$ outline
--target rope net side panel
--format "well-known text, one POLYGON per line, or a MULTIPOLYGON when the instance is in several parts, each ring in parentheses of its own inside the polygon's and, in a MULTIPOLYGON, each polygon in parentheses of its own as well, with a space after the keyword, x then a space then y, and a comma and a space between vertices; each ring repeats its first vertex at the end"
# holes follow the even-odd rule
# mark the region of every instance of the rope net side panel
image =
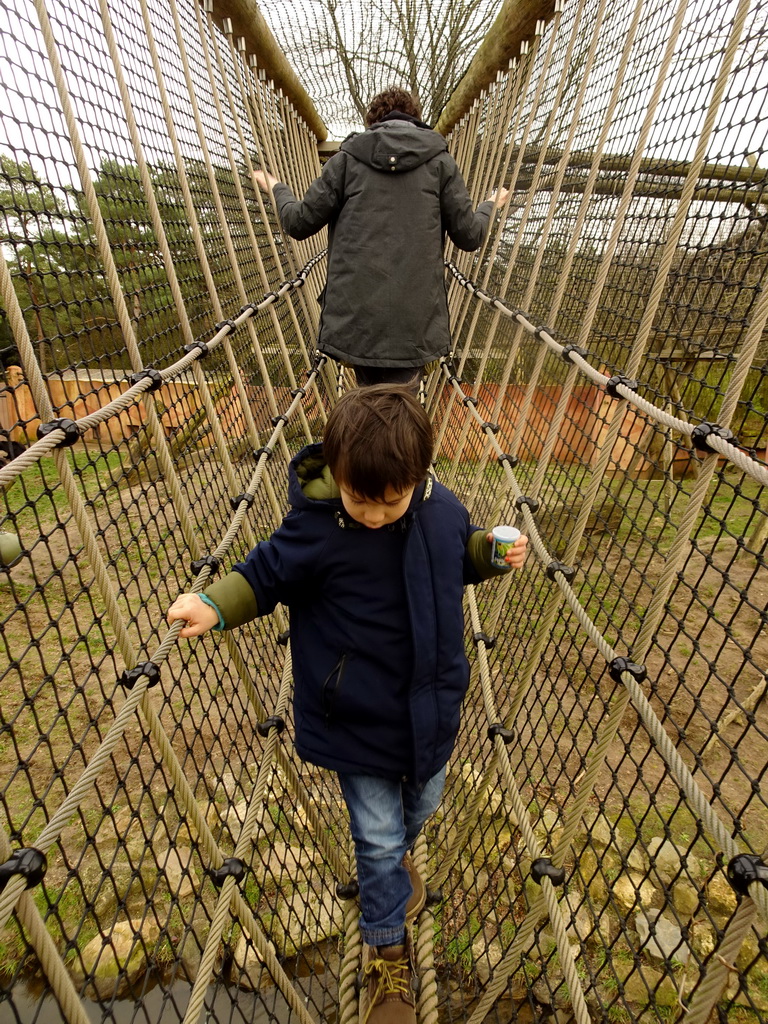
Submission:
MULTIPOLYGON (((415 855, 440 900, 426 907, 418 926, 422 1021, 764 1021, 768 1008, 766 861, 766 444, 766 166, 765 4, 707 6, 588 2, 557 11, 456 127, 449 142, 477 202, 502 180, 513 193, 480 253, 447 252, 455 351, 427 381, 426 398, 439 439, 435 468, 481 523, 515 522, 532 538, 534 553, 524 574, 468 593, 466 626, 473 679, 444 802, 415 855)), ((191 3, 60 5, 8 12, 0 34, 6 65, 0 149, 6 241, 0 271, 4 312, 3 487, 0 702, 0 1020, 357 1021, 354 979, 361 956, 347 827, 334 778, 298 762, 291 747, 290 670, 283 612, 222 638, 179 644, 163 613, 179 591, 199 589, 278 525, 285 502, 285 460, 321 429, 336 392, 336 370, 314 356, 324 237, 288 244, 250 176, 263 165, 301 192, 320 170, 312 137, 216 13, 191 3)))

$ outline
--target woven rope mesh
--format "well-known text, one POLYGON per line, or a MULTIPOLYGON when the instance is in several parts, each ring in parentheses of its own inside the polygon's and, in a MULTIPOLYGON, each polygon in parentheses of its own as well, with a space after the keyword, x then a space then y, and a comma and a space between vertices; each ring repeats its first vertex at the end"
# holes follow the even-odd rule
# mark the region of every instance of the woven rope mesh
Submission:
POLYGON ((0 192, 3 211, 0 426, 0 1023, 362 1021, 354 980, 362 959, 348 827, 335 776, 302 763, 292 748, 291 671, 284 610, 226 635, 179 642, 164 614, 179 592, 200 590, 276 527, 285 509, 286 459, 321 432, 338 391, 353 381, 315 353, 326 236, 289 241, 251 176, 264 167, 301 192, 320 171, 317 135, 339 137, 360 124, 350 80, 364 97, 396 79, 418 86, 430 120, 439 117, 475 202, 503 183, 511 192, 479 253, 445 251, 454 351, 425 381, 424 396, 438 439, 434 472, 464 500, 476 524, 514 523, 532 539, 525 570, 466 593, 467 650, 473 673, 443 802, 413 854, 432 896, 416 927, 421 1022, 768 1021, 768 754, 766 580, 768 449, 767 8, 763 2, 575 3, 521 14, 511 3, 402 5, 411 36, 396 33, 394 6, 316 3, 202 8, 189 1, 47 3, 6 6, 0 21, 0 192), (471 60, 495 16, 496 63, 471 60), (328 28, 333 14, 350 60, 346 75, 328 28), (433 32, 460 24, 460 48, 433 32))

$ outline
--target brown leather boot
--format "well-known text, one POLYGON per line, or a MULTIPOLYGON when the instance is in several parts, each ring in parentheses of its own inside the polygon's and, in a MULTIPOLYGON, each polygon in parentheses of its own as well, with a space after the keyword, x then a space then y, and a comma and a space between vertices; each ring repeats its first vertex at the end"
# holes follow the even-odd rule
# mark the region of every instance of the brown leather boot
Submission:
POLYGON ((406 905, 406 925, 411 924, 415 919, 424 906, 426 897, 426 889, 424 881, 414 865, 410 852, 406 852, 402 861, 402 866, 407 870, 412 886, 412 893, 406 905))
POLYGON ((361 1024, 416 1024, 415 1002, 416 998, 410 943, 401 945, 387 946, 372 949, 372 957, 363 969, 362 974, 368 988, 368 1008, 361 1024))

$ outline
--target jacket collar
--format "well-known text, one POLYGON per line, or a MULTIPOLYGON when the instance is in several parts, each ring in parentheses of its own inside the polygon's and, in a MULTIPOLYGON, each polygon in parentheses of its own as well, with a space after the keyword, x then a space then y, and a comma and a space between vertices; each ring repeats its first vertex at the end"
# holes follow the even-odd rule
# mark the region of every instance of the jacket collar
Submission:
MULTIPOLYGON (((393 111, 380 119, 379 123, 396 120, 405 121, 419 127, 430 130, 432 129, 429 125, 415 117, 406 113, 399 111, 393 111)), ((375 127, 375 124, 370 127, 375 127)))

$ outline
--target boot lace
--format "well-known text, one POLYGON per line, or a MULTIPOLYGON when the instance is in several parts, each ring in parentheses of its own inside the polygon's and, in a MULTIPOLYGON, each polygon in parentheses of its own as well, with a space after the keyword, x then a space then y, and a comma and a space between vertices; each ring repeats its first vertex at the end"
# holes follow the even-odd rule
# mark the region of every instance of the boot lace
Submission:
POLYGON ((361 1024, 366 1024, 372 1009, 388 996, 395 995, 411 998, 411 989, 409 979, 409 963, 407 954, 400 959, 392 961, 381 958, 375 958, 368 962, 363 969, 362 976, 365 981, 375 980, 375 987, 371 995, 367 1011, 361 1024))

